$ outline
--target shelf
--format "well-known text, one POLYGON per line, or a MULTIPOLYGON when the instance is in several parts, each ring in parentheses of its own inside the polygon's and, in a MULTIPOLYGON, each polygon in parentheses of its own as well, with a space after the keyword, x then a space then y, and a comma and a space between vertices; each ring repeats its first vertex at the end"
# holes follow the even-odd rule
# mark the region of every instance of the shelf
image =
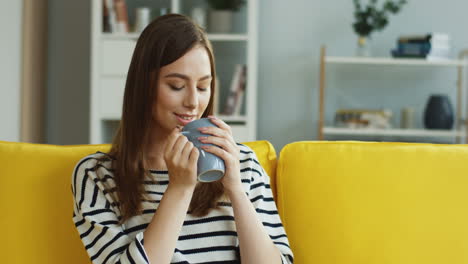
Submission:
POLYGON ((396 136, 419 137, 455 137, 459 136, 461 137, 466 135, 464 131, 448 130, 440 130, 418 129, 373 129, 367 128, 353 129, 349 128, 329 127, 324 127, 323 130, 324 134, 329 135, 352 135, 375 136, 396 136))
POLYGON ((430 66, 454 67, 458 69, 457 73, 458 77, 457 88, 457 103, 455 111, 458 115, 457 119, 463 118, 463 110, 466 106, 461 99, 465 96, 466 90, 462 81, 462 76, 467 73, 465 71, 468 64, 468 52, 461 52, 459 57, 452 59, 436 59, 414 58, 373 57, 334 56, 327 56, 327 50, 325 46, 322 46, 320 54, 320 72, 319 103, 318 140, 324 140, 326 135, 332 135, 345 138, 355 138, 352 136, 382 136, 407 137, 411 142, 425 138, 444 138, 455 139, 459 142, 464 142, 467 135, 467 127, 464 125, 451 130, 415 129, 401 129, 397 128, 385 129, 359 128, 352 128, 331 126, 325 127, 325 119, 326 107, 325 92, 327 77, 327 69, 326 64, 333 64, 346 66, 367 65, 374 68, 379 65, 397 66, 419 66, 423 67, 430 66))
MULTIPOLYGON (((247 41, 248 39, 248 35, 244 34, 208 34, 208 36, 209 40, 214 41, 247 41)), ((102 33, 102 39, 105 40, 137 40, 140 34, 138 33, 102 33)))
POLYGON ((101 38, 104 40, 137 40, 140 34, 138 33, 102 33, 101 38))
POLYGON ((467 66, 468 62, 464 60, 459 60, 443 59, 437 60, 415 59, 409 59, 385 57, 342 57, 326 56, 324 61, 328 63, 343 64, 355 64, 388 65, 410 65, 443 66, 467 66))
POLYGON ((247 41, 248 39, 248 35, 244 34, 208 34, 208 39, 211 41, 247 41))
POLYGON ((121 117, 120 115, 104 114, 106 115, 101 115, 102 122, 103 121, 120 121, 121 117))

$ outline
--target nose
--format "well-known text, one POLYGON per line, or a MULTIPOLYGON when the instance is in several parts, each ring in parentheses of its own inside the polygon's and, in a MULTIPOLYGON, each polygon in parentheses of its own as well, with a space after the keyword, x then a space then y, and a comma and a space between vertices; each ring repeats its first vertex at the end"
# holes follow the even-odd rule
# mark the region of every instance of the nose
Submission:
POLYGON ((199 99, 198 96, 197 88, 194 86, 195 87, 190 87, 190 89, 186 89, 187 93, 185 95, 184 102, 184 106, 190 109, 193 109, 197 107, 199 99))

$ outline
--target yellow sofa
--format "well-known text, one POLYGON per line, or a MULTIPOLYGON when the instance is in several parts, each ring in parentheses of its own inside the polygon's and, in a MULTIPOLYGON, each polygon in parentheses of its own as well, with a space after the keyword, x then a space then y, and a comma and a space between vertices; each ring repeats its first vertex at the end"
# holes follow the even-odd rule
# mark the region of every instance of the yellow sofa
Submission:
MULTIPOLYGON (((295 263, 326 264, 338 263, 387 264, 436 264, 444 263, 457 264, 468 263, 468 146, 394 143, 342 142, 296 142, 283 147, 277 164, 275 149, 266 141, 246 142, 257 154, 258 158, 271 178, 276 201, 295 256, 295 263)), ((71 174, 74 166, 81 157, 97 151, 108 151, 109 145, 61 146, 0 142, 0 224, 2 231, 0 246, 1 263, 90 263, 72 221, 72 199, 70 187, 71 174)))

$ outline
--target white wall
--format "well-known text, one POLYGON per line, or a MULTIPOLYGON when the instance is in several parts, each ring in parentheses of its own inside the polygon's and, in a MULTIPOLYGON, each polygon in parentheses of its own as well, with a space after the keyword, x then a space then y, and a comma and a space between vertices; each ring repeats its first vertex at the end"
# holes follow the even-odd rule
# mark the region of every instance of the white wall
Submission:
POLYGON ((9 3, 2 3, 3 8, 0 8, 0 26, 1 30, 0 41, 0 140, 5 141, 19 141, 20 137, 20 98, 21 76, 22 25, 22 15, 23 1, 17 0, 5 0, 9 3))

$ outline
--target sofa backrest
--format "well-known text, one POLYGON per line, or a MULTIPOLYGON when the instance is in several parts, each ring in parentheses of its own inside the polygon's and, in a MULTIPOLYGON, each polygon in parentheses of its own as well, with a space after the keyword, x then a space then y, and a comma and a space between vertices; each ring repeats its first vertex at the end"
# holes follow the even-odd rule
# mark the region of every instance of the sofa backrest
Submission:
MULTIPOLYGON (((110 145, 57 146, 20 143, 0 142, 0 224, 2 231, 0 238, 0 254, 2 258, 2 263, 43 263, 52 264, 59 263, 76 264, 91 263, 72 221, 73 207, 73 201, 71 191, 71 184, 72 172, 77 162, 86 155, 100 151, 105 152, 109 150, 110 145)), ((244 143, 255 151, 261 163, 274 182, 276 163, 276 154, 271 144, 265 141, 244 143)))
POLYGON ((105 145, 91 146, 61 146, 0 142, 0 212, 2 212, 1 224, 4 228, 0 241, 0 249, 5 263, 90 263, 72 220, 73 208, 71 189, 71 176, 75 165, 83 157, 97 151, 108 151, 109 147, 105 145))
POLYGON ((295 263, 306 264, 359 263, 371 264, 392 263, 404 264, 415 263, 433 264, 448 263, 468 263, 468 145, 443 145, 399 143, 341 142, 297 142, 285 146, 280 153, 277 172, 277 205, 288 235, 295 258, 295 263))

